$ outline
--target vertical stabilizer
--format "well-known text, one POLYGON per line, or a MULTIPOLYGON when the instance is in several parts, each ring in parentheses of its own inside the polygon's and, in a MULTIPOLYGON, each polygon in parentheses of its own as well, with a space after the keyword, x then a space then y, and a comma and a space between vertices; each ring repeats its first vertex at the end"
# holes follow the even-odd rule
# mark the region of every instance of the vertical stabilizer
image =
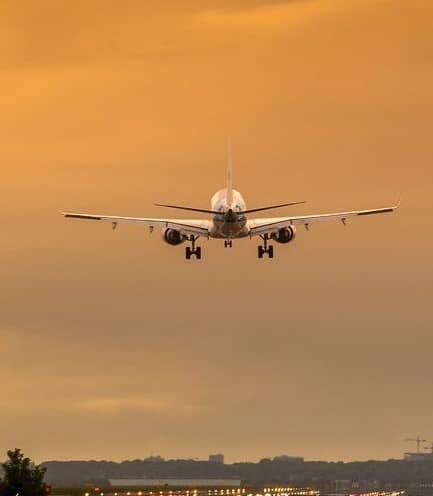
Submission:
POLYGON ((233 202, 233 190, 232 167, 232 157, 231 140, 229 136, 228 141, 228 147, 227 154, 228 152, 227 160, 228 158, 227 169, 226 189, 227 191, 227 202, 230 206, 233 202))

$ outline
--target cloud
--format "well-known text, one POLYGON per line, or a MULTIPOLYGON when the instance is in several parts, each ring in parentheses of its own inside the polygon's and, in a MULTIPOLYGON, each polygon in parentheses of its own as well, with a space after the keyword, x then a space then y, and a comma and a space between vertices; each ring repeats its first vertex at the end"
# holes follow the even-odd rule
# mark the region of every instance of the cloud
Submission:
POLYGON ((116 397, 97 397, 80 401, 75 404, 75 408, 86 412, 107 413, 114 413, 125 410, 131 411, 132 410, 138 411, 157 412, 169 410, 175 406, 171 402, 164 399, 140 397, 126 397, 122 398, 116 397))
POLYGON ((186 402, 185 399, 166 398, 135 396, 118 397, 114 396, 101 396, 87 399, 76 401, 72 407, 79 410, 84 413, 97 414, 115 414, 125 412, 130 413, 134 412, 155 413, 166 416, 177 415, 194 416, 202 413, 209 408, 197 404, 186 402))
POLYGON ((264 2, 252 2, 245 6, 244 4, 233 4, 229 7, 214 9, 209 9, 201 11, 196 17, 197 22, 206 26, 232 28, 277 26, 287 24, 289 20, 299 21, 299 14, 303 14, 312 12, 312 6, 315 7, 318 2, 310 0, 286 0, 288 1, 264 2))
POLYGON ((0 407, 4 409, 18 411, 28 410, 37 411, 52 411, 65 412, 78 411, 82 413, 93 414, 107 414, 130 413, 136 412, 166 414, 177 413, 193 413, 197 408, 171 400, 160 398, 133 396, 124 397, 108 396, 97 396, 90 398, 78 398, 70 400, 63 398, 52 398, 27 396, 15 396, 13 403, 7 398, 3 401, 0 400, 0 407))

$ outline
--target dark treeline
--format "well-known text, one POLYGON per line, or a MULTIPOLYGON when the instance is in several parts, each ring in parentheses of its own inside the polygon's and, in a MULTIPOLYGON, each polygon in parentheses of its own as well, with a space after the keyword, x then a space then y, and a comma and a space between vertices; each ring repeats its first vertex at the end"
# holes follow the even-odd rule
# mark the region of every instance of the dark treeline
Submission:
POLYGON ((153 461, 139 460, 118 462, 100 461, 50 461, 42 464, 47 470, 46 477, 49 482, 58 485, 75 485, 87 483, 102 483, 110 478, 174 477, 193 478, 239 477, 244 484, 256 485, 278 483, 309 484, 335 480, 370 481, 378 481, 396 484, 425 483, 433 481, 433 462, 428 461, 418 462, 407 462, 400 460, 353 462, 348 463, 338 462, 301 462, 275 461, 266 459, 256 463, 237 463, 224 465, 202 461, 184 460, 153 461))

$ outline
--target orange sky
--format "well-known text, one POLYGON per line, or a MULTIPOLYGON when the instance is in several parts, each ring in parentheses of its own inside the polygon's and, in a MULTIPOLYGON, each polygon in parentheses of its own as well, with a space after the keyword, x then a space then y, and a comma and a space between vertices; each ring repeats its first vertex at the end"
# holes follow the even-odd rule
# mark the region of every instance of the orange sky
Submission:
POLYGON ((223 451, 229 460, 253 459, 282 453, 297 454, 310 459, 356 459, 398 457, 406 448, 403 438, 419 433, 433 441, 432 411, 432 230, 433 6, 426 0, 190 1, 84 1, 66 2, 8 1, 0 5, 0 195, 2 208, 0 330, 0 373, 3 378, 1 451, 17 446, 38 460, 78 458, 125 459, 150 455, 204 457, 210 452, 223 451), (277 258, 272 262, 256 260, 256 241, 241 240, 228 252, 220 243, 203 241, 204 262, 185 263, 182 248, 170 247, 137 226, 121 226, 114 234, 107 225, 63 221, 56 211, 64 209, 123 215, 166 216, 167 211, 152 206, 155 201, 207 206, 212 193, 224 184, 226 136, 232 135, 236 184, 251 207, 272 202, 308 200, 308 204, 291 209, 296 213, 383 206, 403 195, 403 206, 397 215, 358 219, 345 228, 339 224, 317 225, 308 233, 300 231, 294 244, 277 247, 277 258))

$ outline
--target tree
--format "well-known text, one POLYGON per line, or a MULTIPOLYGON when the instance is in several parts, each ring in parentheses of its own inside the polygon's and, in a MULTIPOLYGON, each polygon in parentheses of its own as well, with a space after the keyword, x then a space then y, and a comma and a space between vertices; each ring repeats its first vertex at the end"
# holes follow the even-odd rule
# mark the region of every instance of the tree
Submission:
POLYGON ((31 460, 23 455, 19 449, 15 449, 7 452, 8 460, 2 464, 4 475, 3 480, 0 481, 0 496, 44 496, 47 492, 47 487, 44 483, 44 477, 46 469, 34 464, 31 460))

